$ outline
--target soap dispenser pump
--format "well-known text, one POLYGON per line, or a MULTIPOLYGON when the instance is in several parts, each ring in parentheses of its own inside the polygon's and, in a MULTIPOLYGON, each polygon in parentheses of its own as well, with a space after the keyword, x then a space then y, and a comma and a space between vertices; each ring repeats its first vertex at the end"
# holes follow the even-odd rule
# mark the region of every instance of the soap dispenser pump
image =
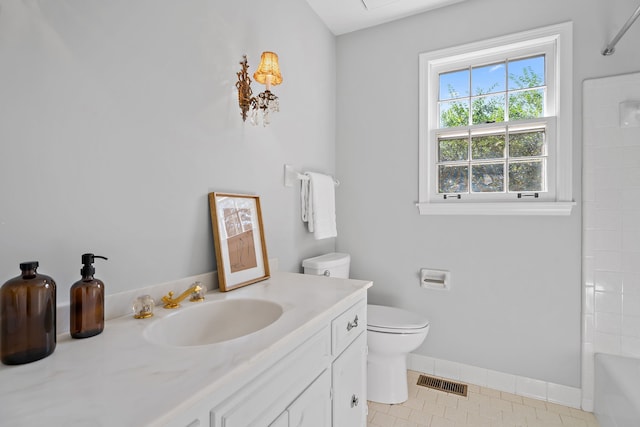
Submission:
POLYGON ((104 328, 104 284, 101 280, 94 278, 95 270, 93 264, 96 258, 107 260, 106 257, 95 255, 90 253, 82 254, 82 260, 81 279, 72 285, 70 292, 70 333, 73 338, 87 338, 100 334, 104 328))

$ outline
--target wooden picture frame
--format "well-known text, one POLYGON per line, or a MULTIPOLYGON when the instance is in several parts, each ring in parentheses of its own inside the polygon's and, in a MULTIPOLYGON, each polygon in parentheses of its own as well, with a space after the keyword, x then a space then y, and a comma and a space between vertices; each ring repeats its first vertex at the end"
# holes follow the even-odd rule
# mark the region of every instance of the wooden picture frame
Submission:
POLYGON ((268 279, 270 275, 259 196, 213 192, 209 196, 209 201, 216 257, 220 291, 226 292, 234 289, 268 279))

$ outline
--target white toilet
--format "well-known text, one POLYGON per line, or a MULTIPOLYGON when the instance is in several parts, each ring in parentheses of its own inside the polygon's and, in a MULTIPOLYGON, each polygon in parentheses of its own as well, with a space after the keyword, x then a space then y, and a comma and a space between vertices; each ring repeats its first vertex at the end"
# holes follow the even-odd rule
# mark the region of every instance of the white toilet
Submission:
MULTIPOLYGON (((419 314, 398 308, 376 305, 368 305, 367 316, 367 335, 368 347, 367 370, 367 400, 388 404, 402 403, 408 399, 407 371, 406 360, 408 353, 416 349, 424 342, 429 330, 429 321, 419 314)), ((349 278, 350 255, 342 253, 331 253, 324 255, 303 260, 304 274, 311 274, 342 278, 349 278)))

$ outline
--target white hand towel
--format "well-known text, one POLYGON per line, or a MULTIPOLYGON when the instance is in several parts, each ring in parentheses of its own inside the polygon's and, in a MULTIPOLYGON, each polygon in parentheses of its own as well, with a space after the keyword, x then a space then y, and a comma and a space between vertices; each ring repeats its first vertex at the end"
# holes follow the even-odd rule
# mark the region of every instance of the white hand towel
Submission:
POLYGON ((337 236, 337 232, 335 210, 335 184, 333 178, 327 175, 316 173, 308 172, 304 174, 309 177, 308 181, 302 181, 301 192, 301 204, 303 221, 307 221, 309 231, 314 233, 315 239, 323 239, 337 236))
POLYGON ((310 186, 310 179, 301 180, 301 192, 300 196, 301 204, 301 211, 302 221, 306 223, 310 232, 313 232, 313 215, 311 211, 310 200, 309 196, 310 186))

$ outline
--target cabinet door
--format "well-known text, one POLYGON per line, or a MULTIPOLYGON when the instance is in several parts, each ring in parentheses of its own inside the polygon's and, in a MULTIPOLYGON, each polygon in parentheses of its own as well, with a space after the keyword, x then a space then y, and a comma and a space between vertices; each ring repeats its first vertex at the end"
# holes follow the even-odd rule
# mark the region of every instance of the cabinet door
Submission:
POLYGON ((326 427, 331 425, 331 402, 330 397, 331 381, 331 377, 327 369, 289 406, 287 410, 289 414, 289 427, 326 427))
POLYGON ((278 418, 269 425, 269 427, 288 427, 289 425, 289 418, 288 411, 284 411, 278 418))
POLYGON ((281 413, 305 391, 323 371, 327 370, 330 362, 330 327, 325 327, 307 340, 301 345, 278 362, 255 378, 239 391, 211 410, 210 423, 211 427, 265 427, 279 417, 281 413))
POLYGON ((366 427, 366 354, 367 350, 366 343, 366 332, 363 332, 333 363, 332 371, 333 393, 333 427, 366 427))

